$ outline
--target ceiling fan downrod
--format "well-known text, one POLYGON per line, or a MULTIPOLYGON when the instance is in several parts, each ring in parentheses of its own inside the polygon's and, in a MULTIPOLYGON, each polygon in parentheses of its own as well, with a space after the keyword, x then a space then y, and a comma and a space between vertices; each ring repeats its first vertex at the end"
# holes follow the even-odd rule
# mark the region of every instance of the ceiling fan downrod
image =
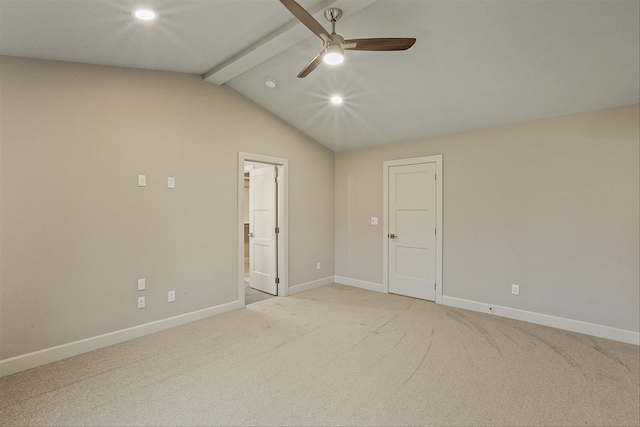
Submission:
POLYGON ((326 19, 330 22, 331 22, 332 28, 332 34, 335 34, 335 25, 342 15, 342 10, 338 8, 330 8, 325 10, 324 15, 326 19))

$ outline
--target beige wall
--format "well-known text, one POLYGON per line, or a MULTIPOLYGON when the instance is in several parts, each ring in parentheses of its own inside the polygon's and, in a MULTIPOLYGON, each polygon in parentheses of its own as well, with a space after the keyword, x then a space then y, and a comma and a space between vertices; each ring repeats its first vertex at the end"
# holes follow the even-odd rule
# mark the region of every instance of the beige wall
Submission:
POLYGON ((237 152, 244 151, 289 159, 290 285, 298 285, 333 275, 382 284, 382 228, 369 225, 370 216, 382 217, 382 161, 434 154, 444 154, 444 295, 638 331, 639 267, 639 138, 637 105, 334 154, 231 89, 206 83, 198 76, 5 57, 0 59, 0 360, 236 300, 237 240, 237 152), (136 310, 136 279, 147 278, 147 309, 136 310), (136 184, 136 175, 147 174, 148 186, 140 189, 136 184), (166 304, 166 291, 176 289, 177 303, 166 304), (510 283, 521 284, 521 296, 510 296, 510 283), (166 189, 166 177, 176 176, 177 189, 166 189))
POLYGON ((443 154, 444 175, 443 294, 447 296, 509 307, 634 331, 639 331, 639 107, 628 106, 520 124, 417 140, 336 154, 336 276, 382 284, 382 227, 369 226, 370 216, 383 217, 382 163, 386 160, 438 154, 443 154), (512 296, 511 283, 520 284, 521 296, 512 296))
POLYGON ((290 286, 333 275, 334 186, 333 153, 229 88, 206 83, 199 76, 6 57, 0 57, 1 218, 0 337, 2 359, 237 300, 237 162, 239 150, 289 159, 290 286), (147 278, 147 291, 138 293, 135 286, 139 277, 147 278), (148 308, 136 310, 136 298, 144 293, 148 308), (137 187, 137 174, 147 175, 147 188, 137 187), (176 290, 177 301, 169 305, 166 300, 168 290, 176 290), (168 176, 176 176, 176 190, 165 188, 168 176), (320 272, 314 268, 319 260, 324 267, 320 272))

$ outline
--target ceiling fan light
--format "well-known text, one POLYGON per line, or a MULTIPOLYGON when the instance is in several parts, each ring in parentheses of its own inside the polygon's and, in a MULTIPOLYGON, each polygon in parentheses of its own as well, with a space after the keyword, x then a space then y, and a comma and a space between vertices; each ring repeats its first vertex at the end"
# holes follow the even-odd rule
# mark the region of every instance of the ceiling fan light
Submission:
POLYGON ((330 45, 326 50, 325 54, 323 57, 323 61, 329 65, 336 65, 341 64, 344 60, 343 50, 337 45, 330 45))

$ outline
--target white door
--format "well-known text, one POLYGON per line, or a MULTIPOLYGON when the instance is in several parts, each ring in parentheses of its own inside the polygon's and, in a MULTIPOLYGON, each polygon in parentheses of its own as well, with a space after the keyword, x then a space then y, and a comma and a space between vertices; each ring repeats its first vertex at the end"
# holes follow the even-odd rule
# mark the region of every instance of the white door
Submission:
POLYGON ((388 181, 388 217, 389 221, 388 268, 389 292, 428 300, 435 301, 436 265, 436 163, 423 163, 422 164, 402 165, 389 167, 388 181))
POLYGON ((276 187, 276 166, 268 166, 268 167, 250 170, 250 202, 250 225, 249 229, 250 261, 250 287, 277 296, 277 236, 276 232, 277 222, 276 200, 277 196, 276 187))

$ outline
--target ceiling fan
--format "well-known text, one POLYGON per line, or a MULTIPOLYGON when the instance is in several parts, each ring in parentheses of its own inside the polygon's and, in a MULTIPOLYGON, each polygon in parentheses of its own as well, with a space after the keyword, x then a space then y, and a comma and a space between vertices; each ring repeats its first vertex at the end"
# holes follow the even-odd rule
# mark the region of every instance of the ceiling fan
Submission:
POLYGON ((330 8, 326 10, 324 14, 326 19, 332 23, 332 32, 331 34, 309 13, 294 0, 280 0, 283 5, 303 24, 315 34, 323 40, 323 50, 310 62, 304 67, 297 77, 301 78, 305 77, 321 64, 322 61, 331 65, 336 65, 342 62, 344 58, 344 50, 390 51, 405 50, 409 49, 415 42, 416 38, 372 38, 354 39, 346 40, 340 35, 335 32, 335 23, 339 20, 342 15, 342 11, 337 8, 330 8))

